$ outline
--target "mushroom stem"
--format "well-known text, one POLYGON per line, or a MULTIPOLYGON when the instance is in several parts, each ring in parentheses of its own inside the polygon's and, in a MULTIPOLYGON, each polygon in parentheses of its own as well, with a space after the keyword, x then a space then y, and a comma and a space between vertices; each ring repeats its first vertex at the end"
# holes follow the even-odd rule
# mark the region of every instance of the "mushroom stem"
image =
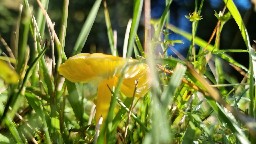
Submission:
POLYGON ((113 88, 116 85, 117 79, 116 77, 112 77, 112 78, 104 80, 103 81, 99 83, 98 88, 98 93, 96 103, 96 121, 98 121, 102 115, 103 119, 104 122, 106 117, 108 113, 111 100, 112 93, 111 92, 109 89, 109 88, 113 88))

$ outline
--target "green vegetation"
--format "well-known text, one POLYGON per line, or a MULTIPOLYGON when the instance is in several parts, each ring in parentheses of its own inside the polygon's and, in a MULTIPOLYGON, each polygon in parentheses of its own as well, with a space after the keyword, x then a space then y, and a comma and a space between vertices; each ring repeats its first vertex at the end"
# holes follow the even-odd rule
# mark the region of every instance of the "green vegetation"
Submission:
MULTIPOLYGON (((204 6, 204 0, 202 0, 191 14, 187 14, 186 18, 191 22, 192 32, 188 33, 168 23, 169 8, 173 0, 166 0, 166 7, 160 19, 156 20, 150 19, 148 11, 143 14, 145 8, 149 6, 148 0, 134 0, 133 15, 124 40, 123 53, 126 58, 133 56, 141 63, 146 63, 150 69, 149 78, 152 83, 150 90, 146 95, 140 98, 134 97, 127 97, 119 91, 123 80, 125 70, 122 70, 115 89, 111 90, 112 96, 108 115, 101 128, 94 118, 95 109, 94 102, 97 91, 95 81, 87 83, 74 83, 64 79, 58 72, 58 67, 68 59, 65 51, 68 15, 69 0, 64 0, 62 4, 62 17, 58 31, 46 10, 52 1, 46 0, 38 0, 32 4, 29 0, 24 0, 20 9, 15 31, 10 43, 5 43, 5 39, 0 36, 1 43, 0 70, 0 143, 130 143, 244 143, 256 143, 256 114, 255 81, 256 73, 255 50, 251 47, 247 31, 240 14, 232 0, 223 0, 227 6, 220 12, 214 13, 218 22, 209 42, 197 37, 196 32, 202 18, 201 13, 204 6), (233 18, 248 50, 231 49, 219 50, 221 34, 225 24, 233 18), (185 58, 177 52, 178 58, 168 56, 166 51, 169 46, 182 42, 178 40, 169 40, 165 35, 168 30, 183 36, 191 41, 187 58, 185 58), (236 61, 227 54, 232 52, 249 53, 249 68, 236 61), (241 73, 242 82, 226 73, 224 69, 226 63, 241 73), (145 34, 144 41, 139 37, 137 32, 143 15, 145 16, 145 34), (154 52, 158 47, 162 50, 161 54, 154 52), (196 44, 199 48, 199 52, 196 52, 196 44), (151 24, 154 29, 150 29, 148 24, 151 24)), ((95 0, 93 5, 80 31, 76 33, 78 37, 72 51, 72 55, 81 53, 88 38, 92 35, 91 30, 100 10, 104 10, 107 37, 112 55, 119 56, 123 55, 117 50, 115 35, 111 25, 112 21, 106 1, 95 0)))

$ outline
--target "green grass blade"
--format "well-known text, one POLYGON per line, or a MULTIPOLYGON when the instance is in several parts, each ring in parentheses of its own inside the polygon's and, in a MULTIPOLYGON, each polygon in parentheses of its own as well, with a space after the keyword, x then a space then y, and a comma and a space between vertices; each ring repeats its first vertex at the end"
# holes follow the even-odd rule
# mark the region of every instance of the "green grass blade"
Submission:
POLYGON ((139 24, 142 11, 143 4, 143 0, 136 0, 134 5, 133 16, 131 27, 130 34, 129 33, 128 48, 127 46, 128 52, 126 57, 131 57, 133 50, 133 48, 134 44, 137 31, 139 24))
POLYGON ((213 109, 218 115, 219 120, 223 123, 226 124, 227 124, 227 126, 237 137, 239 139, 241 143, 245 143, 249 144, 250 143, 242 129, 235 120, 235 119, 230 116, 231 114, 228 113, 224 111, 224 109, 218 104, 216 104, 216 102, 210 99, 207 99, 207 101, 211 106, 213 109))
POLYGON ((62 17, 61 28, 59 36, 61 44, 64 49, 65 46, 65 40, 67 27, 68 13, 69 0, 64 0, 63 2, 62 17))
MULTIPOLYGON (((250 42, 249 36, 245 26, 242 18, 236 6, 233 1, 234 0, 223 0, 225 3, 227 7, 234 19, 239 28, 240 32, 242 36, 246 46, 249 51, 250 57, 250 64, 251 68, 250 73, 251 71, 250 82, 250 88, 249 92, 250 102, 249 112, 251 116, 255 117, 255 104, 256 106, 255 97, 255 87, 253 84, 253 78, 252 73, 253 71, 254 79, 254 83, 255 85, 256 75, 256 55, 255 50, 251 47, 250 42)), ((255 137, 251 137, 252 142, 255 143, 256 141, 255 137)), ((248 125, 249 121, 247 124, 248 125)))
POLYGON ((46 143, 50 144, 51 142, 50 135, 48 129, 48 127, 45 116, 48 115, 47 111, 45 111, 42 107, 43 105, 42 100, 38 99, 35 94, 30 93, 26 93, 25 95, 29 105, 30 105, 37 114, 41 117, 41 121, 39 121, 43 123, 43 130, 45 133, 45 137, 46 143))
MULTIPOLYGON (((240 68, 241 68, 247 72, 248 72, 248 69, 244 66, 237 62, 231 57, 228 55, 224 53, 219 53, 218 56, 220 56, 220 57, 228 62, 233 64, 239 67, 240 68)), ((214 46, 213 46, 209 44, 205 41, 202 39, 198 37, 195 37, 195 44, 196 44, 201 47, 207 49, 208 51, 212 51, 214 53, 215 51, 214 46)), ((189 40, 193 37, 192 36, 191 34, 184 31, 172 25, 167 25, 167 28, 180 35, 189 40)))
POLYGON ((165 24, 166 24, 166 19, 167 21, 170 9, 170 6, 172 2, 172 0, 166 0, 167 5, 166 6, 162 15, 160 18, 159 24, 157 30, 156 31, 156 35, 155 33, 154 39, 158 39, 159 38, 165 24))
POLYGON ((107 31, 109 42, 110 47, 112 55, 118 56, 117 51, 114 45, 114 36, 111 24, 111 22, 107 6, 107 4, 106 0, 104 0, 104 9, 105 19, 107 30, 107 31))
POLYGON ((18 61, 17 66, 17 70, 19 73, 21 72, 24 65, 25 61, 26 58, 25 58, 28 47, 27 43, 28 41, 29 32, 29 28, 31 17, 29 14, 29 8, 25 6, 22 12, 21 22, 20 27, 19 34, 18 51, 17 59, 18 61))
POLYGON ((161 98, 162 103, 163 107, 164 108, 166 109, 164 110, 168 110, 168 106, 170 103, 173 97, 174 97, 175 91, 177 88, 181 83, 181 81, 185 73, 186 69, 186 67, 180 64, 177 64, 176 68, 175 69, 173 74, 172 75, 168 85, 168 88, 163 91, 161 98))
POLYGON ((79 35, 74 47, 73 51, 73 55, 77 54, 81 52, 84 45, 86 41, 91 29, 96 17, 102 0, 96 0, 87 18, 79 35))
POLYGON ((50 75, 48 71, 47 65, 45 61, 45 58, 42 58, 39 63, 40 64, 39 66, 40 70, 39 68, 39 73, 42 77, 44 80, 42 80, 42 83, 45 84, 47 92, 49 95, 53 94, 54 90, 54 87, 53 80, 52 80, 50 75))
POLYGON ((22 144, 25 142, 23 142, 21 137, 20 136, 18 131, 16 127, 16 124, 11 120, 12 119, 7 116, 7 119, 6 117, 5 122, 13 136, 18 144, 22 144))
POLYGON ((145 51, 144 53, 143 47, 138 36, 139 35, 136 35, 135 40, 135 41, 137 48, 141 55, 142 56, 144 57, 145 55, 145 51))
POLYGON ((78 86, 78 85, 66 80, 66 83, 69 94, 69 96, 67 96, 67 98, 70 103, 75 115, 77 119, 80 123, 81 125, 83 122, 83 117, 84 109, 83 102, 81 100, 81 91, 79 91, 78 86))
POLYGON ((247 31, 242 18, 236 6, 233 1, 234 0, 223 0, 225 3, 228 9, 236 22, 241 32, 241 34, 244 40, 246 46, 248 50, 251 50, 252 49, 250 44, 248 32, 247 31))
MULTIPOLYGON (((46 20, 41 10, 39 9, 37 13, 37 20, 39 32, 41 35, 41 37, 44 37, 45 26, 46 20)), ((41 2, 45 9, 46 11, 48 8, 49 0, 41 0, 41 2)))
POLYGON ((152 100, 153 100, 152 105, 152 111, 153 109, 152 118, 152 128, 151 132, 152 140, 153 143, 170 143, 172 136, 171 137, 169 126, 170 128, 168 121, 168 107, 171 101, 174 96, 175 92, 177 88, 181 83, 181 81, 185 73, 186 69, 186 67, 180 64, 178 64, 175 69, 169 82, 168 87, 164 90, 162 94, 161 99, 159 99, 155 96, 151 96, 153 97, 152 100))

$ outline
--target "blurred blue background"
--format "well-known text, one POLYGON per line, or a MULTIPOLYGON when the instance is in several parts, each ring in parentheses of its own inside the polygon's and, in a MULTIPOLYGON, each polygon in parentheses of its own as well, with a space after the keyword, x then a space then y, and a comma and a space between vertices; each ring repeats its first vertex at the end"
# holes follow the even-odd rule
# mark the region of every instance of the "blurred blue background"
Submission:
MULTIPOLYGON (((191 33, 191 23, 185 16, 194 11, 195 4, 195 0, 174 0, 171 5, 170 10, 170 23, 175 26, 187 32, 191 33)), ((203 10, 201 14, 203 18, 199 23, 198 32, 198 34, 203 36, 203 38, 207 37, 207 35, 210 36, 213 29, 217 22, 217 20, 214 16, 214 9, 217 12, 223 8, 224 4, 223 0, 205 0, 204 3, 203 10), (210 21, 208 20, 214 19, 216 20, 214 21, 210 21), (201 25, 201 21, 206 25, 201 25), (203 32, 199 30, 201 30, 202 28, 203 32), (207 23, 207 22, 204 21, 208 21, 208 24, 207 23), (204 33, 206 34, 201 34, 204 33)), ((183 44, 177 44, 173 46, 175 49, 185 56, 186 56, 190 42, 190 41, 181 36, 174 33, 172 33, 168 36, 171 40, 175 40, 179 39, 183 41, 183 44)), ((161 16, 164 10, 166 4, 165 0, 152 0, 152 4, 151 7, 152 9, 151 14, 152 18, 157 19, 161 16)), ((238 8, 241 13, 243 14, 247 11, 252 7, 250 0, 234 0, 234 2, 238 8)), ((231 39, 224 39, 224 42, 221 43, 231 43, 233 37, 230 37, 231 39)), ((175 55, 169 48, 168 50, 168 55, 170 55, 175 56, 175 55)), ((199 6, 201 1, 198 0, 198 8, 199 6)), ((226 33, 228 32, 223 32, 227 35, 230 35, 226 33)), ((230 31, 232 32, 232 28, 230 31)), ((235 24, 234 27, 235 29, 235 24)))

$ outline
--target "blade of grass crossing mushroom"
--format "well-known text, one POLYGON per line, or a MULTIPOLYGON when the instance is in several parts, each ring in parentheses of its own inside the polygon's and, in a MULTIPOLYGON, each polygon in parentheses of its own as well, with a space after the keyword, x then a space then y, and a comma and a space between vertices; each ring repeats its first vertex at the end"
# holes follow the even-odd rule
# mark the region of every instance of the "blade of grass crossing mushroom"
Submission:
POLYGON ((84 45, 91 30, 93 24, 97 15, 100 5, 102 0, 96 0, 86 20, 78 37, 73 50, 73 55, 77 54, 81 52, 83 47, 84 47, 84 45))
MULTIPOLYGON (((109 91, 105 90, 107 92, 109 92, 110 91, 112 95, 111 98, 109 107, 105 123, 102 127, 101 131, 98 138, 97 143, 104 143, 104 141, 108 141, 109 138, 111 138, 111 134, 114 130, 114 128, 112 124, 112 121, 114 117, 114 109, 117 102, 117 93, 119 92, 121 85, 121 84, 123 80, 125 70, 127 67, 127 63, 126 65, 122 70, 121 75, 118 79, 117 81, 118 81, 116 86, 112 92, 111 88, 113 88, 108 85, 109 91)), ((110 83, 112 83, 111 81, 110 83)))

